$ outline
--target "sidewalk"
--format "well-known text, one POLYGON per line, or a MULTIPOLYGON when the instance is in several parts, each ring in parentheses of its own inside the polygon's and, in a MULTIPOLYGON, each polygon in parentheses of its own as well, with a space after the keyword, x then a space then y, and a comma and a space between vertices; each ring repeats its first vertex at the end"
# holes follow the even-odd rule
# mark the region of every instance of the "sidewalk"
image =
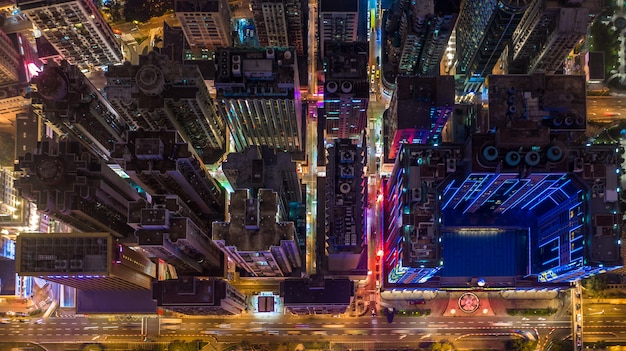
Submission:
POLYGON ((424 304, 414 305, 410 305, 407 300, 381 300, 381 303, 399 310, 430 310, 430 316, 472 316, 476 317, 485 316, 509 316, 507 310, 512 309, 542 309, 551 308, 559 311, 564 310, 560 297, 543 299, 539 298, 504 298, 500 292, 473 291, 472 293, 478 297, 478 307, 472 312, 464 312, 459 305, 459 300, 466 291, 439 291, 436 297, 430 300, 426 299, 424 304))

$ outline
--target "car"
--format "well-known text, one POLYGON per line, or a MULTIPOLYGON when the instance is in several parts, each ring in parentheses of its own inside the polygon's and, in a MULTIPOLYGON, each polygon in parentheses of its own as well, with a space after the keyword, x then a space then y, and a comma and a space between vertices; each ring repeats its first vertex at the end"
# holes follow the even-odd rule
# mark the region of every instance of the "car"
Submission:
POLYGON ((377 79, 380 78, 380 70, 376 70, 375 75, 375 76, 377 79))

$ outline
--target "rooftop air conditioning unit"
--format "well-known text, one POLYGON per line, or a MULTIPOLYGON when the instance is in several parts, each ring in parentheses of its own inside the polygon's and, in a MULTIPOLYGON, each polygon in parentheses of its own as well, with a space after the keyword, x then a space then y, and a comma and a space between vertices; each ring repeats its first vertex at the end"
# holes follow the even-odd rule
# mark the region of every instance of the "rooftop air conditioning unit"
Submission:
POLYGON ((239 63, 234 63, 232 66, 232 72, 234 76, 241 76, 242 72, 241 71, 241 67, 239 63))
POLYGON ((341 89, 343 93, 348 93, 352 92, 353 88, 353 86, 352 82, 348 81, 343 81, 341 85, 341 89))
POLYGON ((338 84, 334 81, 330 81, 326 84, 326 88, 327 92, 333 94, 337 92, 338 88, 338 84))
POLYGON ((411 198, 413 202, 420 202, 422 199, 422 189, 420 188, 412 188, 411 191, 411 198))

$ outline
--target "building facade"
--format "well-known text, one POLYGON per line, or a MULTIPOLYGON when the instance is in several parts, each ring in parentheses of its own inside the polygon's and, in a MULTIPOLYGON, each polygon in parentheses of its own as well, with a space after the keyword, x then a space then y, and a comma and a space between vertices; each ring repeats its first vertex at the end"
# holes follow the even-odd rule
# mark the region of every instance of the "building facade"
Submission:
POLYGON ((45 139, 38 143, 37 152, 26 154, 17 166, 21 174, 14 185, 26 199, 33 202, 39 211, 54 219, 65 223, 78 231, 89 232, 106 231, 123 242, 127 240, 135 241, 133 228, 128 225, 128 202, 139 201, 142 197, 132 185, 122 178, 96 155, 91 154, 89 150, 76 141, 67 140, 58 142, 50 139, 45 139))
POLYGON ((359 0, 336 1, 328 0, 321 0, 319 3, 319 36, 322 58, 326 58, 325 47, 325 42, 334 42, 353 43, 357 41, 358 20, 359 10, 359 0))
POLYGON ((54 233, 50 234, 24 233, 18 237, 16 245, 16 271, 19 275, 28 276, 34 276, 83 290, 126 290, 149 289, 156 274, 156 265, 139 252, 119 243, 108 233, 54 233))
POLYGON ((181 64, 171 60, 166 56, 153 53, 140 56, 139 65, 110 66, 106 74, 107 84, 104 90, 107 100, 127 123, 135 129, 141 128, 147 131, 164 129, 178 131, 185 141, 193 147, 193 152, 205 163, 209 164, 221 159, 226 149, 226 125, 223 118, 217 111, 214 100, 211 98, 202 73, 197 65, 181 64))
MULTIPOLYGON (((427 1, 413 2, 409 5, 394 8, 397 13, 392 15, 398 21, 390 21, 386 27, 387 33, 391 35, 397 32, 401 40, 401 53, 398 59, 398 74, 402 74, 426 76, 439 75, 440 63, 446 50, 449 39, 454 27, 457 16, 454 8, 448 8, 440 1, 431 0, 427 1)), ((446 1, 445 5, 451 5, 446 1)))
POLYGON ((462 2, 456 25, 456 52, 457 58, 456 73, 464 75, 465 91, 475 90, 477 85, 482 83, 487 75, 491 74, 494 67, 500 58, 507 44, 511 39, 528 6, 534 1, 530 0, 516 1, 500 0, 496 1, 486 0, 473 1, 466 0, 462 2))
POLYGON ((357 139, 361 138, 366 124, 370 89, 368 79, 368 67, 369 59, 367 42, 325 42, 326 52, 324 67, 325 76, 324 97, 324 120, 327 140, 338 138, 342 139, 349 138, 357 139))
POLYGON ((42 72, 31 80, 32 98, 32 106, 35 113, 48 126, 59 135, 70 135, 87 147, 91 152, 108 161, 114 143, 124 141, 126 132, 129 128, 127 123, 104 97, 100 91, 87 79, 78 66, 69 64, 67 61, 63 61, 61 66, 51 63, 46 64, 42 72))
POLYGON ((405 144, 441 144, 441 132, 454 110, 455 86, 453 77, 447 76, 422 77, 418 76, 398 76, 396 80, 396 89, 393 94, 384 122, 385 154, 385 159, 394 159, 397 155, 401 146, 405 144))
POLYGON ((177 280, 171 280, 156 282, 153 287, 153 294, 158 306, 171 311, 182 313, 189 315, 238 315, 242 313, 246 307, 246 296, 239 291, 225 280, 205 277, 182 277, 177 280))
POLYGON ((289 215, 290 203, 302 203, 304 198, 301 182, 298 177, 296 165, 289 153, 278 152, 268 147, 249 147, 245 151, 237 153, 230 153, 227 157, 226 161, 221 164, 222 170, 233 189, 249 189, 253 197, 256 197, 260 189, 272 189, 278 193, 279 219, 287 222, 289 215))
POLYGON ((303 42, 303 20, 304 16, 302 3, 307 3, 300 0, 251 0, 250 5, 253 13, 255 25, 259 42, 262 47, 273 47, 271 48, 291 47, 295 48, 296 54, 301 56, 305 54, 303 42))
POLYGON ((324 220, 327 224, 323 226, 324 230, 325 250, 324 255, 325 261, 323 267, 327 273, 365 274, 368 268, 363 266, 363 255, 367 256, 367 250, 362 250, 366 246, 367 210, 368 192, 367 179, 364 173, 365 151, 360 147, 354 144, 348 139, 338 139, 326 149, 327 155, 326 176, 322 182, 318 181, 318 187, 324 186, 325 198, 324 220))
POLYGON ((239 152, 250 146, 267 146, 284 151, 300 153, 304 150, 302 116, 303 114, 299 88, 298 69, 293 48, 233 49, 217 49, 216 58, 215 86, 217 93, 216 100, 219 113, 226 121, 234 143, 234 149, 239 152))
POLYGON ((590 9, 585 7, 565 7, 559 2, 542 0, 533 2, 524 15, 513 35, 512 49, 509 67, 509 73, 555 73, 563 63, 565 59, 582 37, 586 35, 589 22, 590 9))
POLYGON ((0 85, 18 82, 20 80, 19 73, 19 69, 21 64, 21 60, 16 48, 10 38, 4 32, 0 31, 0 85))
POLYGON ((621 222, 618 196, 621 173, 619 169, 623 150, 618 146, 578 142, 586 129, 586 90, 584 76, 534 75, 494 75, 489 77, 489 122, 480 125, 467 142, 454 145, 402 145, 394 169, 386 184, 384 264, 386 285, 390 289, 411 286, 438 288, 530 288, 538 286, 568 286, 569 282, 621 267, 620 244, 621 222))
POLYGON ((180 23, 188 43, 192 47, 196 47, 210 50, 214 50, 218 47, 226 47, 231 46, 231 12, 227 0, 178 0, 174 3, 176 16, 180 23))
POLYGON ((21 10, 64 59, 85 69, 123 62, 123 56, 118 42, 112 30, 102 16, 95 3, 87 0, 27 0, 17 2, 21 10))
POLYGON ((276 221, 277 205, 277 193, 269 189, 261 189, 257 198, 251 198, 247 189, 237 189, 231 196, 231 200, 229 208, 230 222, 213 222, 213 240, 228 257, 242 270, 242 274, 258 277, 284 277, 299 273, 302 266, 302 257, 295 240, 295 227, 293 222, 280 222, 276 221))

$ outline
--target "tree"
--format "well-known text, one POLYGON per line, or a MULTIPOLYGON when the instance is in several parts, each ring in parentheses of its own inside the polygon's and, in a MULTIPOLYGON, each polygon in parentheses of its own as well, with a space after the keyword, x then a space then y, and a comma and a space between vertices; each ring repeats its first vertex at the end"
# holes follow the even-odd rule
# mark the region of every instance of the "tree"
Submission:
POLYGON ((507 340, 505 343, 505 348, 510 351, 532 351, 536 349, 537 345, 537 341, 533 341, 516 338, 517 339, 507 340))
POLYGON ((585 280, 585 286, 589 291, 590 294, 595 296, 600 297, 604 296, 604 293, 607 287, 607 283, 606 279, 604 275, 595 275, 585 280))
POLYGON ((453 344, 446 340, 444 340, 440 342, 435 342, 431 344, 430 351, 451 351, 455 350, 453 344))
POLYGON ((124 17, 127 22, 137 21, 140 22, 147 22, 150 18, 160 16, 166 13, 167 9, 173 7, 171 0, 127 0, 124 7, 124 17))

